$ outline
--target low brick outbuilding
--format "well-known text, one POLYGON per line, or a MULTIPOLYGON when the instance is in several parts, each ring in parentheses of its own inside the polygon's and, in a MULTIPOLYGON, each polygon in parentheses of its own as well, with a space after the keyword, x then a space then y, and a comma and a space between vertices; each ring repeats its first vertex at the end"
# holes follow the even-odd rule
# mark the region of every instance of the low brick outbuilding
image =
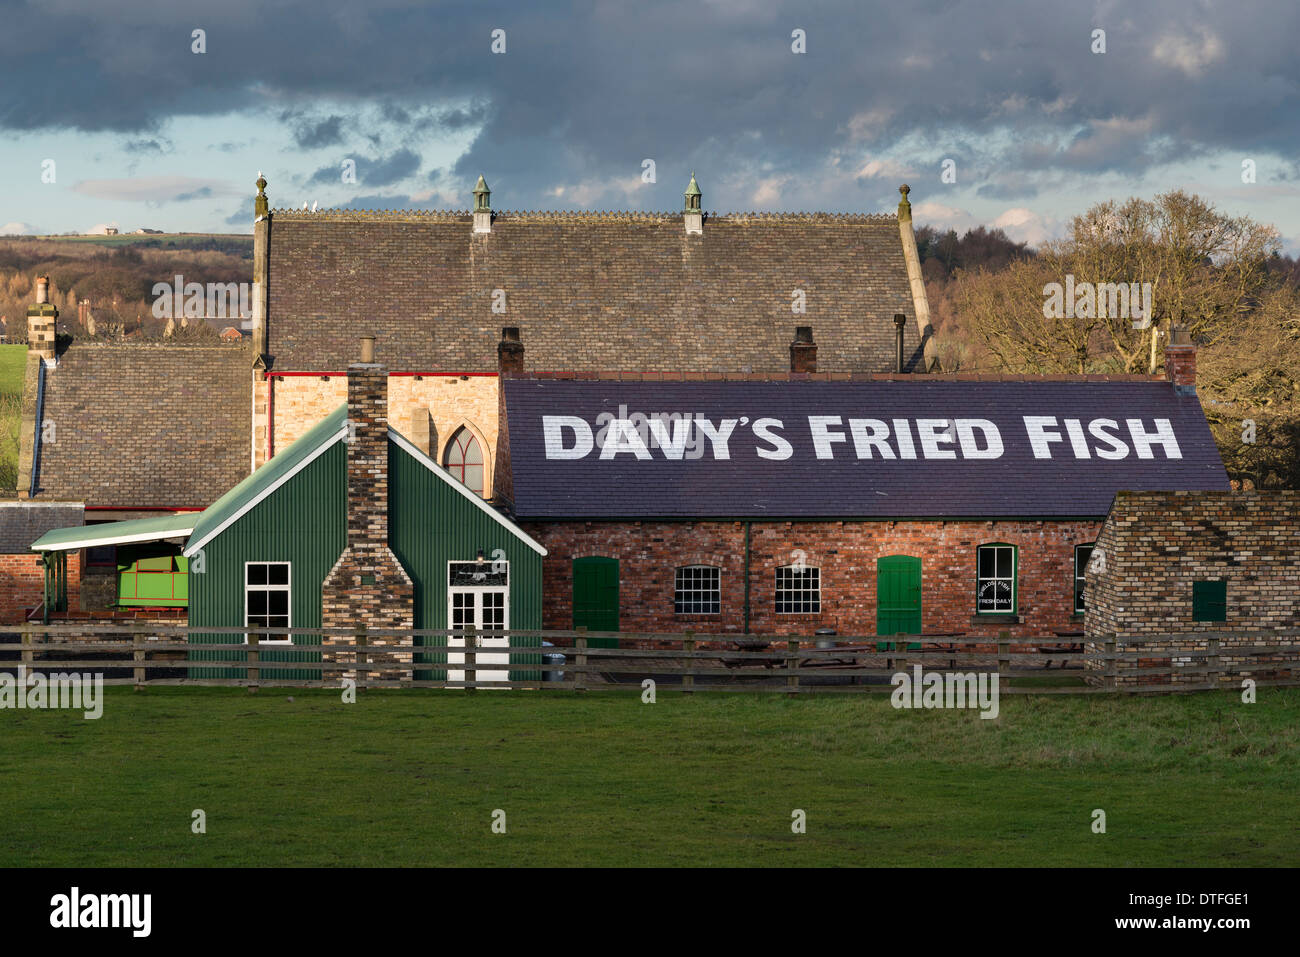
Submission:
MULTIPOLYGON (((1186 654, 1210 649, 1206 634, 1230 634, 1218 640, 1223 682, 1238 683, 1242 674, 1232 669, 1248 660, 1231 649, 1260 643, 1262 633, 1300 628, 1300 491, 1235 491, 1119 492, 1103 525, 1086 576, 1088 596, 1086 626, 1090 648, 1099 649, 1113 636, 1119 651, 1149 652, 1135 667, 1121 667, 1120 682, 1138 682, 1140 668, 1205 667, 1206 661, 1186 654), (1124 638, 1163 639, 1156 644, 1124 642, 1124 638)), ((1173 675, 1173 683, 1203 681, 1205 676, 1189 671, 1186 676, 1173 675)), ((1296 659, 1300 642, 1278 642, 1296 659)), ((1169 679, 1159 675, 1150 680, 1162 683, 1169 679)))

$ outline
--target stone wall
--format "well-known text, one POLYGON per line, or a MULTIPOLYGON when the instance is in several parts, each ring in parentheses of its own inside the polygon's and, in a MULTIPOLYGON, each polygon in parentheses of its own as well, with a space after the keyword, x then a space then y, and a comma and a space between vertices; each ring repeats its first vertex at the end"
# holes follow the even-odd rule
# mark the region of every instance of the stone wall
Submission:
MULTIPOLYGON (((388 422, 401 434, 441 465, 446 444, 457 428, 466 424, 484 448, 485 462, 485 489, 491 491, 497 455, 498 423, 498 378, 494 375, 389 375, 388 380, 388 422), (428 425, 422 428, 416 418, 422 414, 428 425), (427 430, 429 440, 422 439, 427 430)), ((347 377, 342 375, 320 376, 274 376, 270 379, 274 450, 282 450, 347 400, 347 377)))
MULTIPOLYGON (((1189 658, 1184 652, 1211 650, 1210 640, 1198 634, 1229 633, 1219 641, 1224 684, 1238 684, 1244 673, 1237 669, 1248 659, 1231 653, 1233 648, 1266 643, 1261 633, 1300 627, 1300 491, 1257 491, 1249 492, 1119 492, 1102 529, 1087 576, 1088 609, 1085 624, 1090 649, 1103 648, 1107 636, 1116 636, 1118 650, 1150 652, 1134 663, 1122 663, 1118 680, 1122 683, 1199 683, 1207 679, 1199 674, 1142 677, 1142 668, 1203 667, 1207 663, 1189 658), (1193 584, 1198 581, 1226 582, 1226 621, 1194 621, 1193 584), (1161 638, 1154 643, 1124 643, 1123 638, 1161 638)), ((1270 642, 1285 656, 1296 657, 1295 641, 1270 642)), ((1285 669, 1256 677, 1285 677, 1285 669)))

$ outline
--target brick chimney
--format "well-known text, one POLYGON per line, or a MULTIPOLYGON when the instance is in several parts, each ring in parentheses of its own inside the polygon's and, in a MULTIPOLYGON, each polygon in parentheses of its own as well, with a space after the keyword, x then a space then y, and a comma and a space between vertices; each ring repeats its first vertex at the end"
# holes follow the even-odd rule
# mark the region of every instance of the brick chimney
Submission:
POLYGON ((817 372, 817 346, 813 340, 812 326, 797 326, 794 340, 790 345, 790 373, 795 374, 808 374, 817 372))
POLYGON ((347 545, 322 584, 322 626, 327 628, 354 627, 405 629, 413 628, 413 586, 410 578, 388 546, 388 424, 386 367, 374 360, 374 336, 361 339, 361 361, 348 365, 348 434, 345 438, 347 478, 346 505, 347 545))
POLYGON ((525 350, 520 338, 519 327, 504 327, 498 347, 498 431, 495 460, 492 475, 493 482, 492 499, 500 503, 509 503, 513 501, 513 478, 511 468, 510 444, 505 389, 505 379, 518 378, 525 376, 524 354, 525 350))
POLYGON ((1169 339, 1164 352, 1166 377, 1173 385, 1177 394, 1196 395, 1196 358, 1197 348, 1184 327, 1176 326, 1171 328, 1169 339))
POLYGON ((36 280, 36 303, 28 307, 28 333, 29 353, 37 356, 47 365, 55 365, 56 355, 55 326, 59 314, 56 306, 49 302, 49 277, 40 275, 36 280))
POLYGON ((524 347, 520 339, 520 331, 518 327, 503 327, 502 332, 502 337, 498 345, 498 369, 500 377, 522 377, 524 373, 524 347))

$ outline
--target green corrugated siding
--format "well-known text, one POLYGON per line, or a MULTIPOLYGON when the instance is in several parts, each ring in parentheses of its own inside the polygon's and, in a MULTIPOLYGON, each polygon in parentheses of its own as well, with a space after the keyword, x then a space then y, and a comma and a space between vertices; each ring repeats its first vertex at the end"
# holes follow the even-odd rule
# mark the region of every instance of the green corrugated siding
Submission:
MULTIPOLYGON (((191 561, 189 618, 191 626, 244 626, 244 563, 250 561, 287 561, 291 563, 291 626, 310 628, 321 626, 321 584, 346 545, 346 444, 339 442, 203 547, 205 572, 195 574, 191 561)), ((319 637, 298 636, 295 649, 266 649, 261 652, 262 661, 319 661, 319 637)), ((246 654, 238 651, 206 651, 192 650, 191 660, 220 661, 245 661, 246 654)), ((276 671, 276 678, 317 680, 322 676, 319 668, 276 671)), ((237 637, 197 634, 190 637, 193 643, 228 643, 237 637)), ((194 677, 230 677, 231 668, 193 669, 194 677)))
MULTIPOLYGON (((499 547, 510 564, 510 628, 541 630, 542 557, 515 534, 474 505, 394 443, 390 442, 390 546, 415 583, 414 616, 416 628, 442 629, 447 627, 447 562, 474 560, 479 549, 490 559, 499 547)), ((510 664, 530 667, 510 668, 511 680, 540 680, 541 653, 512 655, 510 664)), ((445 680, 444 668, 418 673, 420 680, 445 680)), ((424 661, 446 665, 446 652, 433 652, 421 657, 424 661)), ((512 639, 511 643, 540 646, 540 639, 512 639)), ((442 638, 428 639, 438 647, 446 647, 442 638)))

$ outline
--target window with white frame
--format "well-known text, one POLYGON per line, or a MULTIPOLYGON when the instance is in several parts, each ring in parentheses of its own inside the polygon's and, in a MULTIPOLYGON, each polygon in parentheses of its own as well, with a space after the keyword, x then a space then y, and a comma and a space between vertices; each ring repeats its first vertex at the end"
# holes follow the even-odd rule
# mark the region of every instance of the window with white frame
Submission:
POLYGON ((1074 602, 1073 609, 1076 614, 1082 614, 1086 611, 1085 596, 1085 572, 1093 553, 1093 544, 1075 546, 1074 553, 1074 602))
POLYGON ((1013 545, 997 543, 977 546, 977 614, 1014 614, 1016 609, 1016 549, 1013 545))
POLYGON ((702 614, 711 615, 720 613, 720 568, 706 565, 692 565, 677 568, 675 575, 674 598, 674 610, 676 614, 702 614))
POLYGON ((779 614, 820 614, 820 568, 804 565, 781 566, 776 569, 775 612, 779 614))
MULTIPOLYGON (((291 603, 290 564, 286 562, 248 562, 245 566, 245 622, 247 626, 257 628, 291 628, 291 603)), ((259 636, 259 643, 292 643, 288 635, 281 637, 259 636)))

